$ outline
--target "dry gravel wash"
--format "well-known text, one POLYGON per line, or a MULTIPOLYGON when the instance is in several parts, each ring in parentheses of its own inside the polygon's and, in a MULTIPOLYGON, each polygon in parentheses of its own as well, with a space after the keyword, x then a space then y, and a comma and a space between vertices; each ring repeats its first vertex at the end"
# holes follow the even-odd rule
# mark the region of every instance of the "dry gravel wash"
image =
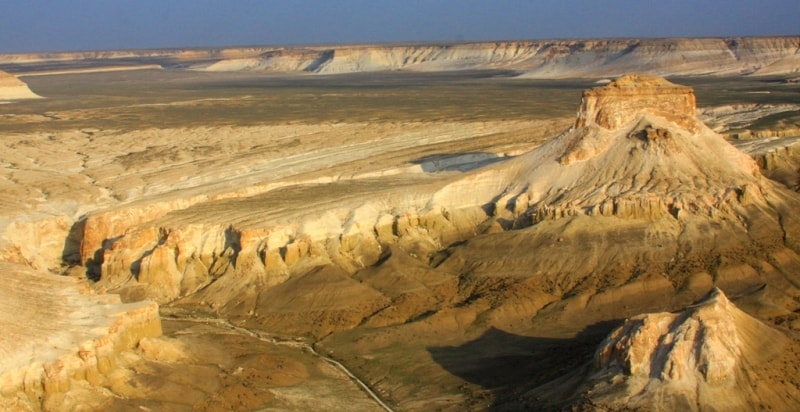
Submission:
POLYGON ((377 403, 378 406, 388 412, 392 412, 392 409, 382 401, 378 395, 365 383, 356 376, 341 363, 316 351, 312 345, 306 343, 301 339, 286 340, 260 331, 256 331, 237 326, 226 320, 217 318, 177 317, 170 317, 168 318, 180 321, 201 323, 215 325, 233 332, 237 334, 253 338, 276 345, 291 347, 308 353, 323 360, 341 371, 377 403))

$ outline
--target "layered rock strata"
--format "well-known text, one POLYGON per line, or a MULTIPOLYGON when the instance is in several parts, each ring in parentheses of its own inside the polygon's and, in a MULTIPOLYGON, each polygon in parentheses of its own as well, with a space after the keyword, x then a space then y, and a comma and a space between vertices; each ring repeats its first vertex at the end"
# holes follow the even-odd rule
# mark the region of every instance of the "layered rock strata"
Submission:
POLYGON ((16 77, 0 70, 0 100, 15 100, 41 98, 37 94, 33 93, 25 83, 21 81, 16 77))
POLYGON ((633 71, 664 75, 739 75, 743 74, 776 75, 796 73, 800 68, 800 58, 797 52, 800 40, 797 36, 780 37, 683 38, 663 39, 602 39, 481 42, 477 43, 309 46, 298 48, 274 47, 258 47, 217 49, 114 51, 0 55, 0 59, 8 69, 22 70, 45 62, 48 68, 81 69, 88 60, 99 66, 106 65, 116 67, 134 62, 138 65, 151 63, 171 67, 190 67, 196 70, 225 71, 247 71, 330 74, 398 70, 430 71, 477 70, 515 70, 528 77, 553 78, 616 76, 633 71))
POLYGON ((714 289, 705 299, 679 313, 660 313, 640 315, 626 320, 624 324, 612 332, 597 350, 590 397, 595 406, 602 405, 613 410, 628 408, 643 408, 651 410, 699 410, 718 409, 741 410, 755 407, 782 410, 793 409, 800 401, 800 392, 791 379, 781 376, 780 359, 790 346, 796 349, 797 343, 781 332, 744 313, 733 305, 720 289, 714 289))
POLYGON ((474 69, 509 69, 522 71, 526 77, 552 78, 592 76, 615 76, 633 70, 665 75, 727 75, 756 73, 767 74, 793 73, 799 69, 797 54, 798 39, 794 37, 780 38, 672 39, 537 41, 475 43, 444 45, 354 46, 297 50, 271 51, 252 57, 222 60, 213 64, 200 66, 206 70, 239 71, 277 71, 326 73, 343 73, 397 70, 440 71, 474 69))
POLYGON ((757 162, 765 175, 779 182, 796 191, 800 191, 800 136, 785 138, 773 137, 741 142, 737 142, 736 146, 753 157, 757 162))
POLYGON ((527 153, 467 172, 408 176, 402 173, 349 180, 318 180, 240 191, 225 197, 191 196, 159 204, 139 204, 90 214, 84 223, 81 258, 99 279, 94 286, 120 292, 125 300, 153 299, 196 310, 209 311, 260 330, 313 337, 345 359, 366 359, 360 371, 383 390, 394 392, 401 384, 378 371, 395 370, 431 381, 444 376, 441 368, 400 360, 384 348, 416 338, 409 346, 438 345, 443 334, 462 337, 494 326, 518 333, 571 338, 591 325, 644 313, 676 310, 698 299, 714 285, 729 294, 746 294, 762 286, 781 295, 780 305, 760 301, 763 312, 787 317, 799 309, 800 248, 799 199, 797 193, 764 177, 754 160, 725 141, 694 116, 694 92, 655 76, 629 75, 586 93, 575 124, 552 140, 527 153))
POLYGON ((595 124, 603 128, 611 130, 618 129, 635 120, 641 113, 642 108, 646 108, 647 112, 656 115, 667 118, 686 128, 692 128, 696 109, 696 99, 693 90, 688 87, 673 84, 656 77, 644 75, 626 75, 607 85, 584 91, 574 128, 582 128, 589 124, 595 124))
POLYGON ((107 375, 114 371, 119 353, 134 348, 142 338, 161 335, 161 325, 157 306, 154 302, 121 303, 118 295, 95 295, 81 280, 40 273, 20 264, 0 262, 4 286, 0 292, 0 320, 3 330, 0 340, 0 407, 7 410, 20 410, 59 409, 65 396, 69 394, 71 385, 85 382, 100 387, 107 383, 107 375))

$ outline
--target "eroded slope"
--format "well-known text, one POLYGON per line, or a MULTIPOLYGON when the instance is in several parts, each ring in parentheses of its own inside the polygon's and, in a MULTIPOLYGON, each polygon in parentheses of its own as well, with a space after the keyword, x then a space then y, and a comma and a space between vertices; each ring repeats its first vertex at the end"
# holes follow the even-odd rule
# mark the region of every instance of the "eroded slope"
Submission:
MULTIPOLYGON (((795 408, 800 401, 796 378, 798 341, 750 316, 736 307, 720 290, 715 288, 702 300, 678 313, 658 313, 644 314, 627 319, 602 342, 595 353, 594 360, 573 400, 585 407, 618 410, 637 408, 652 410, 766 409, 787 410, 795 408)), ((539 402, 550 403, 556 397, 545 398, 546 388, 537 388, 526 396, 537 397, 539 402)))
POLYGON ((0 70, 0 101, 38 98, 41 97, 32 92, 26 84, 14 76, 0 70))
POLYGON ((153 302, 121 303, 118 296, 94 294, 80 280, 39 273, 24 265, 2 262, 0 265, 4 286, 0 292, 0 309, 3 331, 0 347, 0 405, 10 410, 58 409, 72 405, 69 398, 73 388, 88 384, 101 386, 108 383, 116 367, 120 353, 135 347, 142 338, 160 336, 161 326, 157 305, 153 302))
POLYGON ((149 209, 123 209, 91 215, 86 223, 81 259, 99 269, 99 285, 124 293, 127 299, 150 298, 236 320, 251 328, 313 337, 398 406, 411 409, 471 404, 485 396, 501 402, 526 383, 512 379, 494 383, 476 378, 478 372, 525 350, 520 343, 494 353, 481 353, 476 347, 491 348, 512 336, 536 336, 533 353, 542 354, 535 346, 585 339, 562 354, 580 362, 586 343, 596 343, 597 332, 584 334, 589 327, 644 312, 677 310, 702 296, 714 285, 731 294, 753 296, 749 308, 770 317, 791 317, 799 307, 800 227, 796 214, 800 201, 796 193, 765 178, 754 161, 696 119, 693 91, 652 76, 632 75, 585 93, 574 127, 531 152, 464 174, 383 177, 372 175, 350 181, 311 181, 256 193, 240 192, 214 199, 202 198, 152 214, 149 209), (451 363, 451 356, 476 361, 472 367, 451 363), (752 295, 758 287, 772 294, 752 295), (509 335, 489 333, 497 327, 509 335))

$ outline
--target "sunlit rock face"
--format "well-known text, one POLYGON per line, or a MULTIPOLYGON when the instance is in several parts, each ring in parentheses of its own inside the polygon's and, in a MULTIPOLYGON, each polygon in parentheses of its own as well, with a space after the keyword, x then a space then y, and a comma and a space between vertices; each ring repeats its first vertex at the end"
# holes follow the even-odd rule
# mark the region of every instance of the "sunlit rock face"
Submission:
POLYGON ((25 83, 21 81, 16 77, 0 70, 0 101, 7 100, 15 100, 41 98, 37 94, 33 93, 25 83))
POLYGON ((778 410, 788 408, 800 401, 800 391, 780 378, 780 371, 770 370, 776 368, 775 359, 789 347, 798 345, 781 332, 742 312, 718 289, 714 289, 705 299, 679 313, 660 313, 640 315, 626 320, 624 324, 612 332, 600 346, 595 356, 594 385, 591 396, 599 404, 614 408, 625 406, 661 410, 745 409, 758 405, 778 410))
POLYGON ((448 45, 365 45, 278 50, 218 61, 212 64, 200 63, 197 69, 218 71, 306 72, 327 74, 365 72, 390 70, 445 71, 477 69, 507 69, 519 71, 523 77, 540 78, 554 78, 608 76, 612 77, 635 71, 663 75, 730 75, 747 73, 774 74, 797 72, 799 63, 795 51, 800 43, 797 37, 775 37, 767 38, 643 39, 519 41, 463 43, 448 45))
MULTIPOLYGON (((762 193, 772 190, 772 183, 763 178, 752 158, 736 149, 695 117, 695 97, 691 88, 676 85, 662 78, 646 75, 626 75, 606 85, 585 91, 574 126, 541 147, 481 176, 488 186, 492 181, 488 174, 505 174, 506 189, 498 201, 500 213, 512 212, 514 219, 529 217, 532 221, 578 215, 596 215, 651 219, 671 215, 676 218, 727 213, 736 205, 753 201, 764 202, 762 193)), ((466 178, 474 188, 479 186, 478 178, 466 178)))
POLYGON ((625 39, 527 40, 442 44, 397 44, 329 45, 293 47, 254 47, 199 49, 178 49, 88 52, 37 53, 0 55, 8 64, 25 64, 37 62, 56 62, 83 67, 81 61, 90 60, 116 65, 122 60, 189 67, 194 70, 332 74, 373 72, 397 70, 428 72, 468 70, 513 70, 526 78, 571 78, 614 77, 633 72, 644 72, 657 75, 711 75, 726 76, 747 74, 780 75, 795 73, 800 69, 800 58, 797 52, 800 40, 797 36, 772 37, 625 39))
POLYGON ((0 408, 8 410, 54 410, 63 407, 64 396, 69 396, 71 388, 88 384, 96 386, 108 385, 115 369, 120 353, 134 348, 142 338, 160 336, 162 332, 157 304, 148 301, 126 304, 121 303, 118 295, 96 294, 78 279, 40 273, 23 264, 0 262, 0 270, 4 285, 0 292, 0 324, 4 330, 0 337, 0 408))
POLYGON ((615 130, 630 122, 644 111, 664 117, 676 123, 692 127, 692 121, 695 117, 696 101, 694 93, 691 88, 674 84, 660 77, 641 74, 623 76, 604 86, 591 89, 584 91, 575 126, 577 128, 583 127, 590 123, 596 124, 606 129, 615 130))

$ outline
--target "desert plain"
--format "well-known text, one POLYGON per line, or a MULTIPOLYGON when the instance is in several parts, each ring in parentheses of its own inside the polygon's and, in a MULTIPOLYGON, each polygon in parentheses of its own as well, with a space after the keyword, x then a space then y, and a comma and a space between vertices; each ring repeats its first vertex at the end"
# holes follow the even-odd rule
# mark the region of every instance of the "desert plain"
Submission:
POLYGON ((3 271, 0 407, 23 410, 384 410, 690 409, 729 408, 790 410, 800 405, 800 68, 797 37, 769 39, 652 40, 643 44, 603 41, 401 47, 352 46, 328 49, 131 51, 116 53, 0 56, 0 68, 11 74, 0 85, 14 91, 1 96, 0 265, 3 271))

